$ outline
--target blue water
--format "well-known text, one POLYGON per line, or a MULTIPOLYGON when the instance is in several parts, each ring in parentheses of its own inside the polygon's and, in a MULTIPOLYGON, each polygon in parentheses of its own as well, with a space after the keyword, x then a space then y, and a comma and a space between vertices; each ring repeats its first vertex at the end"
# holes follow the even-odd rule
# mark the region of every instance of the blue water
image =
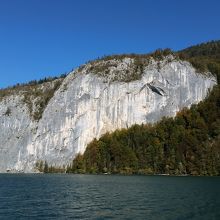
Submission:
POLYGON ((29 175, 19 174, 0 174, 0 219, 7 219, 11 220, 16 219, 37 219, 41 220, 46 219, 138 219, 166 219, 170 220, 175 219, 220 219, 220 178, 216 177, 179 177, 157 176, 124 176, 102 175, 53 175, 33 174, 29 175))

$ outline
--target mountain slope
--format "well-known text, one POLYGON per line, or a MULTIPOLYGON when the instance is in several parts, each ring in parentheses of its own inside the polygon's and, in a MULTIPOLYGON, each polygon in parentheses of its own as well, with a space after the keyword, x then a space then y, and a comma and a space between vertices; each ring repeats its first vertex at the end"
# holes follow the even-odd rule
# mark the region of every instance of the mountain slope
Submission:
MULTIPOLYGON (((187 174, 194 175, 220 175, 220 86, 218 84, 204 101, 200 102, 198 105, 194 105, 189 109, 184 109, 178 113, 175 118, 165 118, 154 125, 135 125, 128 129, 118 130, 110 134, 105 134, 97 141, 96 139, 89 144, 83 156, 78 155, 73 162, 68 168, 67 172, 82 173, 86 172, 91 173, 101 173, 105 172, 116 173, 130 173, 149 174, 162 173, 176 175, 183 175, 187 174)), ((220 72, 220 41, 216 41, 194 46, 185 50, 178 52, 179 56, 189 61, 201 71, 211 71, 219 80, 220 72)))
POLYGON ((209 91, 216 83, 215 78, 208 73, 199 74, 188 62, 179 60, 175 55, 158 52, 152 55, 142 56, 126 56, 112 57, 91 62, 72 72, 64 79, 58 79, 59 84, 55 85, 55 81, 48 82, 32 87, 27 92, 23 86, 15 93, 13 89, 9 92, 1 91, 2 96, 0 104, 0 138, 1 142, 0 153, 0 172, 13 171, 32 172, 37 171, 35 166, 41 161, 46 161, 50 165, 59 167, 68 165, 78 153, 84 153, 86 147, 94 138, 98 138, 106 132, 111 132, 117 129, 131 127, 132 125, 158 121, 164 116, 174 116, 180 110, 204 99, 209 91), (50 94, 48 98, 44 101, 44 94, 50 94))

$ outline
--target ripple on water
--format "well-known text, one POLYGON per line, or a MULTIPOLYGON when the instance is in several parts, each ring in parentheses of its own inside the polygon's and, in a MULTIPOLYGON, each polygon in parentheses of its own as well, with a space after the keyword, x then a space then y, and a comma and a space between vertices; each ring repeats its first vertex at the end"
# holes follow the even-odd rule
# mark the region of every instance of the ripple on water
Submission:
POLYGON ((83 219, 179 219, 220 219, 220 178, 210 177, 177 177, 155 176, 132 176, 88 175, 14 175, 0 174, 0 219, 7 219, 11 220, 16 219, 83 219))

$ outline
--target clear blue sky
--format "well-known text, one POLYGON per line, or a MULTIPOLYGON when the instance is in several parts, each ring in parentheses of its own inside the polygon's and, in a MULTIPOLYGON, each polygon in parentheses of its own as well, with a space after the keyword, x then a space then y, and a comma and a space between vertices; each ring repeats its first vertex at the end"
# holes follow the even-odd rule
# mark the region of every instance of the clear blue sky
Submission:
POLYGON ((220 39, 220 0, 0 0, 0 87, 4 87, 18 83, 50 76, 60 75, 62 73, 67 72, 89 60, 105 55, 123 53, 145 53, 150 52, 158 48, 163 48, 167 47, 177 50, 199 43, 206 41, 220 39))

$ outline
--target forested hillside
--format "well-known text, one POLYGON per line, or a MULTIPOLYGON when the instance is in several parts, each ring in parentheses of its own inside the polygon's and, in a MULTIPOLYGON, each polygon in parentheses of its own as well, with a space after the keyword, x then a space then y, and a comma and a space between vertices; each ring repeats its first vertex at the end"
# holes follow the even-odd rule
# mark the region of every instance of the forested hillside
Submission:
POLYGON ((190 109, 184 109, 174 118, 164 118, 156 124, 139 125, 135 125, 128 129, 118 130, 110 134, 108 133, 104 135, 98 140, 94 140, 88 146, 84 155, 78 155, 67 169, 68 173, 119 173, 152 174, 169 174, 180 175, 184 174, 195 175, 220 175, 220 41, 213 41, 211 42, 202 44, 180 51, 176 53, 180 58, 189 61, 199 71, 209 71, 217 77, 218 83, 210 93, 208 97, 197 105, 193 105, 190 109))

